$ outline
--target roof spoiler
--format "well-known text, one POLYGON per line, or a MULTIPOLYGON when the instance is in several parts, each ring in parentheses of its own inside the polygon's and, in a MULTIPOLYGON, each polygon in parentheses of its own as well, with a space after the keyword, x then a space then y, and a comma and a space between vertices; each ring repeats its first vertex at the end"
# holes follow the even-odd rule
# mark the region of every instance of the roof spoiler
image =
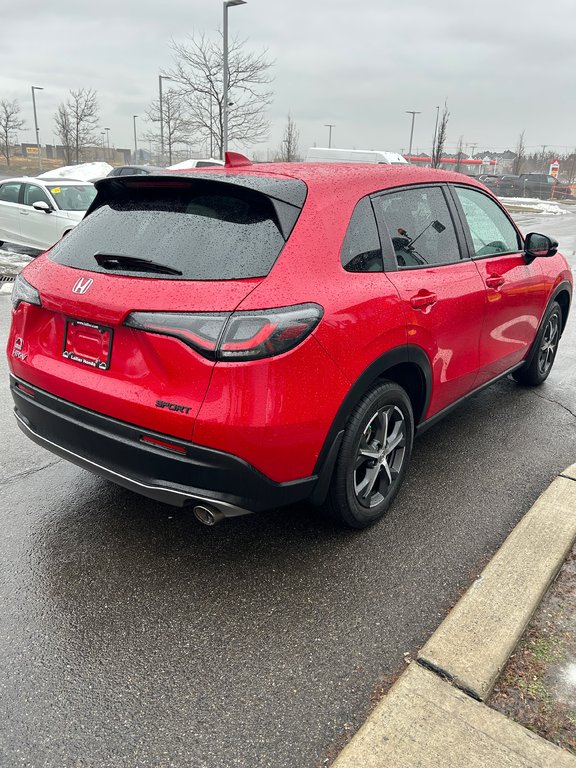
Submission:
POLYGON ((227 151, 225 154, 225 168, 232 168, 252 165, 251 160, 245 156, 239 153, 227 151))

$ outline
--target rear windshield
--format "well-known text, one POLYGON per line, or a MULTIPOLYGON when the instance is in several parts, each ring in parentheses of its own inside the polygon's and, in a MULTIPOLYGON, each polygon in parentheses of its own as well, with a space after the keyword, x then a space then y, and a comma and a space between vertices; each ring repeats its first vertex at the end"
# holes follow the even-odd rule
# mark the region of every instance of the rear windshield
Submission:
MULTIPOLYGON (((202 280, 222 280, 267 276, 285 243, 277 206, 287 207, 286 203, 274 202, 262 193, 229 184, 202 181, 191 184, 144 185, 140 182, 103 188, 99 193, 104 201, 50 251, 49 257, 57 263, 96 272, 109 272, 105 264, 114 264, 114 273, 150 278, 202 280), (102 255, 127 258, 115 262, 103 260, 102 255), (173 272, 169 274, 161 272, 162 266, 173 272), (144 270, 142 260, 152 263, 144 270), (98 254, 103 267, 94 259, 98 254)), ((300 210, 289 205, 295 212, 292 227, 300 210)))

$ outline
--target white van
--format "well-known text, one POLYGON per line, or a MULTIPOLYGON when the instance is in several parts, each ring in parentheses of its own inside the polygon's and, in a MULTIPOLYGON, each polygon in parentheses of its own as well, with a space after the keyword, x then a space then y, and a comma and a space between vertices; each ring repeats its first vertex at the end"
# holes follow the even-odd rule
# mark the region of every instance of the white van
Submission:
POLYGON ((351 163, 395 164, 408 164, 405 158, 398 153, 385 151, 371 150, 357 150, 330 148, 323 148, 316 147, 307 149, 306 162, 328 162, 351 163))

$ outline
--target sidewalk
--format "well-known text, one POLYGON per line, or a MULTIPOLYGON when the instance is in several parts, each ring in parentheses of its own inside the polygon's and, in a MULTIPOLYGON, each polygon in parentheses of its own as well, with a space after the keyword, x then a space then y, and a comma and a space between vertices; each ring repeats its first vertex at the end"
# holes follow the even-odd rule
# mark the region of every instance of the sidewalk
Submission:
POLYGON ((541 496, 512 532, 480 576, 421 650, 416 661, 412 663, 333 764, 334 768, 511 768, 576 768, 576 758, 485 705, 499 675, 522 635, 527 624, 576 540, 576 464, 563 472, 541 496))

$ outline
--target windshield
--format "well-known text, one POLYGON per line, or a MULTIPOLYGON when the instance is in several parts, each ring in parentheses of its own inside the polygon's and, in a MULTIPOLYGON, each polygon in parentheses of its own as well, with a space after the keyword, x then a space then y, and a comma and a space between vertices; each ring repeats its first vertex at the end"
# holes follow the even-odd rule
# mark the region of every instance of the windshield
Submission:
POLYGON ((59 263, 92 271, 106 271, 112 261, 115 274, 136 274, 143 261, 148 261, 167 270, 158 269, 155 278, 170 279, 181 273, 181 279, 204 280, 240 279, 265 276, 270 271, 285 242, 274 205, 266 195, 244 188, 203 181, 193 186, 155 186, 125 189, 93 211, 65 238, 52 249, 49 257, 59 263))
POLYGON ((85 184, 73 185, 61 185, 55 184, 52 186, 48 187, 59 209, 67 211, 86 211, 96 196, 96 190, 94 186, 85 184))

